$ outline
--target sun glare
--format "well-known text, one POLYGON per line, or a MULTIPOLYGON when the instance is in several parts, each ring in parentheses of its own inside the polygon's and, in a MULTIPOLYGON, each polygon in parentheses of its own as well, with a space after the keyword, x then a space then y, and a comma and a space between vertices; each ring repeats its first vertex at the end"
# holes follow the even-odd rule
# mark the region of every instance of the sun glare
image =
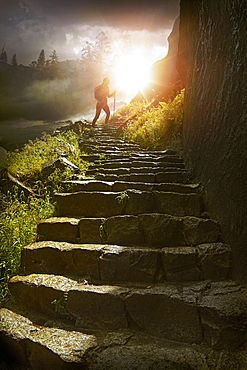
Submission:
POLYGON ((123 90, 129 97, 135 95, 138 91, 143 89, 150 79, 150 69, 151 65, 144 58, 139 55, 135 54, 131 55, 122 56, 116 67, 115 71, 115 75, 118 89, 123 90))

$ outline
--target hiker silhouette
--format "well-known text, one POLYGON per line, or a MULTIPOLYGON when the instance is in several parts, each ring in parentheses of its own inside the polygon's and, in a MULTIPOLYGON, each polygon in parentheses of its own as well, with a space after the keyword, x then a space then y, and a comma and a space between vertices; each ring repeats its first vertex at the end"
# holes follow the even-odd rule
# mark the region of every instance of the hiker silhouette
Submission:
POLYGON ((100 115, 102 108, 105 112, 106 114, 105 123, 106 126, 108 122, 110 115, 110 109, 107 102, 107 98, 109 98, 116 94, 115 90, 111 95, 109 92, 109 82, 110 84, 109 77, 108 79, 107 77, 103 79, 103 83, 95 88, 94 92, 94 96, 97 101, 96 106, 96 113, 94 118, 92 122, 92 127, 95 127, 96 122, 98 119, 100 115))

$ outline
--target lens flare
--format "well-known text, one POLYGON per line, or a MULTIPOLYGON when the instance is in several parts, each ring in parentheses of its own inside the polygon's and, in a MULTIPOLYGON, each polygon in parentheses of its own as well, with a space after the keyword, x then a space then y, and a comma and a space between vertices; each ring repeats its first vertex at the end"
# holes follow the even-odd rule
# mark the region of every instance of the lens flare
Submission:
POLYGON ((139 56, 134 54, 135 55, 122 56, 121 60, 118 63, 115 69, 115 76, 118 88, 122 90, 127 94, 131 96, 135 95, 138 91, 143 89, 147 84, 150 80, 150 63, 147 62, 144 57, 139 56))

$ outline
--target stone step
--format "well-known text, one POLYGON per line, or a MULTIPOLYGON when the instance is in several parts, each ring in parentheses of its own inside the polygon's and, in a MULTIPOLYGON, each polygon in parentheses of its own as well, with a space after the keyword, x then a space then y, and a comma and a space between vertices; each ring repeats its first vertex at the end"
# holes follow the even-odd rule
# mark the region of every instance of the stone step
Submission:
POLYGON ((97 167, 89 169, 85 172, 86 177, 87 176, 93 176, 98 174, 109 175, 127 175, 150 174, 158 174, 164 171, 165 172, 173 172, 177 170, 181 171, 184 170, 180 167, 178 167, 178 168, 174 166, 170 167, 138 167, 134 168, 134 167, 129 168, 125 167, 120 167, 120 166, 116 168, 111 168, 97 167))
POLYGON ((106 370, 111 369, 122 370, 145 369, 162 369, 179 370, 183 369, 206 370, 212 369, 211 365, 213 361, 218 369, 229 368, 233 363, 235 369, 246 369, 246 363, 244 350, 227 353, 227 351, 221 352, 211 349, 206 345, 187 344, 170 341, 128 329, 107 332, 100 336, 98 333, 90 334, 81 333, 75 330, 65 330, 63 322, 56 320, 39 319, 37 325, 37 320, 28 318, 22 315, 3 308, 0 313, 1 348, 7 359, 15 360, 15 364, 4 365, 0 361, 1 369, 33 369, 38 370, 51 369, 60 370, 69 369, 106 370))
POLYGON ((100 141, 93 143, 84 142, 86 143, 81 143, 80 146, 81 151, 88 152, 96 151, 100 150, 101 152, 106 150, 119 151, 127 152, 130 151, 138 151, 138 152, 142 150, 139 145, 127 143, 121 143, 109 142, 105 143, 100 141))
POLYGON ((103 162, 97 161, 89 166, 89 170, 96 169, 103 169, 101 168, 107 169, 128 168, 161 168, 162 170, 168 167, 174 167, 178 169, 184 169, 184 165, 183 163, 171 162, 165 162, 157 161, 155 162, 138 160, 132 161, 121 161, 117 160, 119 161, 105 161, 103 162))
POLYGON ((195 247, 188 247, 166 248, 159 249, 136 247, 126 247, 114 245, 86 244, 74 244, 63 242, 42 241, 34 243, 27 246, 22 249, 21 263, 21 270, 26 274, 36 273, 37 274, 53 274, 76 278, 78 281, 83 279, 91 283, 101 283, 113 284, 126 282, 133 283, 141 283, 148 284, 156 282, 186 282, 205 280, 220 281, 229 278, 231 249, 222 243, 211 243, 199 245, 195 247))
MULTIPOLYGON (((125 144, 130 144, 130 142, 124 140, 117 137, 111 138, 113 137, 107 136, 109 137, 103 136, 96 136, 98 137, 93 136, 85 139, 82 137, 79 139, 79 143, 82 145, 86 144, 97 145, 98 143, 103 144, 125 144)), ((136 143, 135 143, 137 147, 142 148, 136 143)), ((132 142, 131 144, 133 144, 132 142)))
POLYGON ((63 182, 63 188, 69 192, 73 192, 86 191, 90 192, 95 191, 112 192, 117 191, 115 192, 123 191, 129 189, 133 189, 145 191, 152 191, 154 190, 167 192, 186 193, 200 193, 200 184, 187 184, 165 183, 146 183, 136 182, 118 181, 114 182, 106 181, 99 181, 92 179, 94 180, 71 180, 63 182))
MULTIPOLYGON (((0 311, 0 335, 1 351, 6 352, 6 355, 20 365, 25 366, 25 369, 57 369, 76 370, 82 369, 81 364, 83 358, 89 350, 95 348, 98 344, 95 336, 85 334, 75 331, 68 331, 56 328, 46 327, 42 325, 37 325, 27 318, 19 314, 13 312, 3 307, 0 311)), ((11 369, 19 369, 19 367, 11 367, 11 369)))
POLYGON ((201 214, 201 198, 200 194, 178 193, 154 191, 127 190, 123 192, 89 192, 65 193, 55 194, 54 198, 57 204, 58 212, 59 216, 84 217, 107 217, 126 214, 131 215, 137 215, 143 213, 150 213, 152 212, 165 213, 177 216, 194 216, 199 217, 201 214))
POLYGON ((194 246, 207 243, 214 243, 218 242, 219 236, 219 224, 213 220, 187 216, 183 217, 178 217, 165 214, 153 213, 149 214, 141 214, 137 216, 125 215, 109 217, 105 219, 101 218, 83 218, 76 220, 72 218, 72 223, 68 217, 63 218, 55 217, 41 221, 37 226, 37 230, 40 240, 49 240, 88 244, 96 243, 97 244, 116 244, 122 246, 143 246, 155 248, 171 247, 194 246))
POLYGON ((186 183, 187 181, 187 173, 183 171, 175 171, 173 172, 159 172, 155 174, 156 173, 144 173, 134 174, 136 173, 122 175, 118 175, 110 174, 111 175, 98 174, 94 175, 94 178, 98 180, 107 181, 129 181, 138 182, 161 183, 167 182, 174 183, 186 183))
POLYGON ((117 285, 106 285, 100 286, 80 283, 62 276, 34 274, 26 276, 16 276, 10 279, 9 289, 19 304, 25 305, 26 309, 30 309, 40 313, 49 314, 50 318, 62 317, 59 307, 63 309, 81 330, 87 329, 106 330, 116 330, 131 327, 155 336, 185 343, 201 343, 205 341, 211 346, 218 349, 225 348, 235 349, 246 341, 247 299, 247 290, 233 282, 224 282, 210 283, 210 282, 150 285, 145 287, 129 287, 117 285))
POLYGON ((182 159, 176 156, 172 156, 164 154, 157 155, 151 154, 146 153, 148 152, 137 152, 133 153, 123 153, 119 154, 115 153, 110 153, 106 156, 98 153, 90 154, 81 154, 82 159, 89 161, 95 161, 101 163, 103 163, 109 161, 117 161, 121 160, 122 161, 155 161, 160 162, 179 163, 183 163, 182 159))
POLYGON ((117 140, 113 140, 107 139, 109 140, 92 140, 84 141, 79 143, 80 147, 81 150, 86 152, 89 148, 90 150, 95 149, 107 150, 112 148, 116 148, 116 150, 124 150, 133 149, 139 151, 143 149, 140 146, 140 145, 122 141, 117 140))

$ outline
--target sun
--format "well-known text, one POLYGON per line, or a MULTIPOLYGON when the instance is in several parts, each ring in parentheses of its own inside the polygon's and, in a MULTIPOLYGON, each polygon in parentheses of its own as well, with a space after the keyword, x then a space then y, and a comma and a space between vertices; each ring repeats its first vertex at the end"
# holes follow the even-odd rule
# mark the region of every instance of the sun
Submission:
POLYGON ((115 76, 117 87, 125 92, 129 96, 135 95, 138 91, 143 89, 147 85, 150 80, 150 69, 151 65, 147 60, 136 52, 136 53, 129 55, 123 55, 117 64, 115 70, 115 76))

